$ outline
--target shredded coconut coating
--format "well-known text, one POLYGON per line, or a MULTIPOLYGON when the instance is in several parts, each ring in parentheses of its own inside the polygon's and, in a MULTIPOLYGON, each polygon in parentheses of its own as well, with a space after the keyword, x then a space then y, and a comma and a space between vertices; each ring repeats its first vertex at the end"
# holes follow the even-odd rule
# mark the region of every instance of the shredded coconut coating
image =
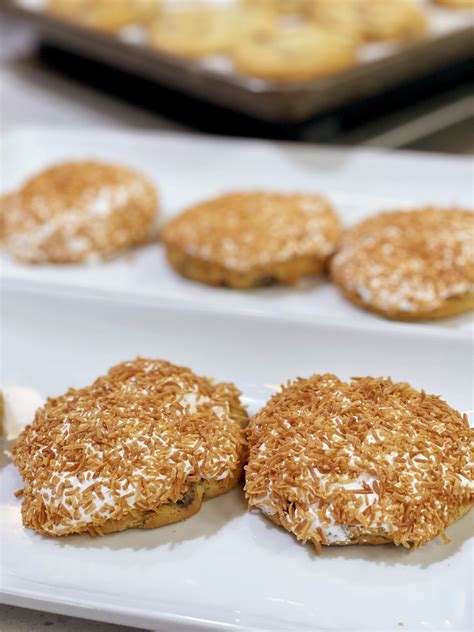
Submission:
POLYGON ((168 223, 163 232, 165 245, 179 248, 192 257, 219 264, 228 269, 243 272, 270 264, 287 262, 298 256, 312 256, 324 260, 331 254, 340 235, 340 222, 328 201, 321 196, 305 194, 289 194, 258 192, 236 192, 226 194, 192 207, 168 223))
POLYGON ((382 534, 397 544, 416 547, 443 533, 453 515, 461 508, 474 502, 474 430, 470 429, 467 419, 436 396, 417 391, 406 383, 394 383, 389 379, 366 377, 344 382, 333 375, 327 374, 298 379, 275 395, 264 408, 251 419, 248 430, 249 462, 246 468, 246 494, 250 508, 257 507, 303 542, 311 541, 319 552, 322 545, 351 543, 353 534, 382 534))
POLYGON ((334 281, 346 291, 355 294, 365 305, 387 312, 430 312, 441 306, 446 299, 474 292, 474 213, 468 210, 428 207, 410 211, 397 211, 381 213, 362 222, 344 233, 331 264, 331 273, 334 281))
POLYGON ((12 194, 2 194, 0 197, 0 243, 4 241, 7 231, 7 219, 8 215, 15 212, 14 207, 16 199, 16 196, 12 194))
POLYGON ((2 206, 6 206, 3 219, 5 244, 10 253, 18 259, 33 263, 54 262, 60 263, 80 262, 96 258, 106 258, 125 248, 142 242, 150 237, 158 205, 156 193, 152 184, 142 175, 126 168, 102 163, 88 162, 58 164, 43 171, 26 182, 20 190, 3 198, 2 206))
POLYGON ((246 415, 239 401, 239 391, 230 383, 213 384, 208 378, 200 378, 188 369, 164 361, 138 358, 115 366, 104 376, 97 379, 92 385, 78 390, 72 389, 60 397, 48 399, 46 405, 37 411, 33 424, 25 429, 13 447, 14 460, 24 481, 22 513, 24 524, 45 535, 62 535, 85 532, 100 534, 100 527, 104 522, 135 515, 181 499, 191 484, 204 480, 221 480, 233 474, 242 461, 246 415))

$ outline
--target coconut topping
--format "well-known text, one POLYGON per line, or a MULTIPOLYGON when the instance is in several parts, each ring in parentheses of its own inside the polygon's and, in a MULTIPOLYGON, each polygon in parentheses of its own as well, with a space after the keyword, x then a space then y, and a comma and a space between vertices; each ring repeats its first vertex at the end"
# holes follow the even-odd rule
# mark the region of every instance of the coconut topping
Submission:
POLYGON ((98 256, 104 258, 123 248, 141 242, 150 235, 157 208, 156 194, 152 185, 141 175, 123 167, 93 162, 78 163, 63 163, 47 169, 31 179, 16 193, 5 196, 2 201, 5 245, 12 255, 19 259, 37 263, 49 261, 60 262, 76 262, 89 260, 98 256))
POLYGON ((355 378, 349 382, 343 382, 333 375, 325 374, 297 380, 272 397, 268 404, 251 419, 248 431, 250 455, 246 471, 246 493, 250 507, 257 507, 304 542, 311 541, 319 552, 322 544, 348 544, 356 534, 382 535, 398 544, 416 547, 443 533, 449 522, 459 509, 474 502, 474 430, 470 429, 467 419, 436 396, 417 391, 407 384, 380 378, 355 378))
POLYGON ((283 263, 297 256, 313 256, 324 259, 332 253, 340 231, 339 221, 330 204, 325 198, 316 195, 302 194, 286 194, 259 192, 246 192, 226 194, 194 206, 170 222, 164 229, 163 237, 168 246, 178 247, 190 256, 222 265, 226 268, 242 272, 270 263, 283 263))
POLYGON ((238 390, 231 384, 214 384, 208 379, 198 377, 188 369, 164 361, 139 359, 114 366, 105 376, 99 378, 90 386, 78 390, 72 389, 60 397, 48 399, 46 405, 37 412, 33 423, 21 434, 14 447, 14 460, 24 480, 22 515, 24 524, 44 534, 63 535, 87 531, 100 535, 100 526, 106 521, 149 510, 180 500, 191 484, 204 480, 220 480, 232 475, 240 463, 244 440, 242 427, 246 417, 240 405, 238 390))
POLYGON ((468 210, 427 207, 418 210, 381 213, 362 222, 345 232, 330 266, 334 280, 346 290, 357 295, 363 303, 386 312, 394 311, 411 312, 436 310, 446 299, 474 291, 474 213, 468 210))

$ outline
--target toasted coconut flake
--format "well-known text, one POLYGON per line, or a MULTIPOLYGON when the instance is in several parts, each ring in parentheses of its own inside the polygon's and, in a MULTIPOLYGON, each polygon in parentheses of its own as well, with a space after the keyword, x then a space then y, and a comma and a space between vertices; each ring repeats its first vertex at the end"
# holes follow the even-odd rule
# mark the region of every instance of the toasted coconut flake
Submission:
POLYGON ((148 511, 166 503, 177 502, 191 484, 203 480, 221 479, 231 475, 241 463, 244 440, 243 429, 245 418, 239 400, 239 391, 231 384, 214 384, 208 379, 199 377, 186 368, 176 366, 164 361, 139 359, 114 366, 105 376, 99 378, 90 386, 78 390, 72 389, 62 396, 49 399, 44 407, 38 410, 33 424, 25 429, 14 446, 14 460, 25 482, 22 510, 24 524, 44 534, 61 535, 86 531, 100 534, 100 525, 110 519, 121 519, 137 510, 148 511))
POLYGON ((162 232, 166 246, 178 247, 190 256, 222 265, 227 269, 244 272, 256 267, 289 261, 296 256, 305 255, 324 260, 332 253, 340 232, 340 222, 328 200, 321 196, 306 194, 287 194, 255 191, 229 193, 203 202, 188 209, 179 216, 171 220, 162 232))
POLYGON ((396 211, 380 213, 363 221, 344 233, 331 264, 331 276, 345 291, 356 295, 361 302, 370 307, 386 312, 431 312, 441 306, 445 300, 474 291, 474 212, 460 208, 444 209, 433 207, 427 207, 408 211, 396 211))
POLYGON ((347 544, 365 536, 381 536, 403 546, 418 546, 443 533, 453 517, 464 507, 474 503, 474 430, 470 429, 466 419, 437 396, 418 391, 407 384, 380 378, 355 378, 349 382, 343 382, 333 375, 325 374, 297 380, 274 396, 262 410, 253 417, 248 428, 249 462, 246 468, 246 495, 250 506, 259 508, 303 541, 311 540, 318 551, 321 544, 347 544))
POLYGON ((57 164, 42 171, 31 178, 16 192, 0 199, 0 215, 3 219, 1 232, 7 249, 15 258, 31 263, 60 263, 92 261, 111 257, 123 249, 146 241, 151 238, 158 205, 157 195, 152 184, 141 174, 127 168, 110 164, 90 161, 57 164))

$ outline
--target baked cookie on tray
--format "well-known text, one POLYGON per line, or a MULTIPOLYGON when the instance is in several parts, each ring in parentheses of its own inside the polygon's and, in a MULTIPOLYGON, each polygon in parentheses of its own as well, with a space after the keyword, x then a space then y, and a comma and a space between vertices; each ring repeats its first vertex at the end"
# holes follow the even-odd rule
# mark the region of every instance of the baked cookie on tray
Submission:
POLYGON ((13 447, 14 461, 24 481, 22 511, 23 524, 44 535, 55 536, 83 533, 100 535, 130 528, 154 528, 184 519, 199 511, 202 501, 222 494, 233 488, 241 478, 245 453, 244 427, 247 423, 247 414, 240 401, 239 392, 233 384, 219 383, 197 376, 191 370, 162 361, 139 358, 115 366, 91 385, 81 389, 70 389, 62 396, 49 398, 45 406, 37 411, 34 421, 20 435, 13 447))
POLYGON ((302 22, 294 28, 279 27, 262 32, 251 33, 240 39, 233 52, 233 60, 237 71, 254 77, 282 82, 310 80, 334 74, 350 68, 357 62, 358 44, 356 39, 336 30, 332 31, 302 22))
POLYGON ((364 39, 359 10, 354 0, 314 0, 311 4, 311 18, 315 25, 321 28, 338 32, 352 38, 356 42, 362 43, 364 39))
POLYGON ((347 32, 352 26, 358 31, 362 39, 369 41, 401 41, 414 39, 423 36, 429 27, 426 16, 422 9, 412 0, 314 0, 313 15, 315 19, 328 27, 343 27, 347 32))
POLYGON ((242 0, 242 4, 251 7, 260 7, 272 10, 273 11, 278 14, 304 14, 310 11, 311 7, 315 0, 242 0))
POLYGON ((435 3, 442 6, 447 8, 458 9, 474 9, 474 0, 434 0, 435 3))
POLYGON ((423 36, 428 31, 428 24, 426 16, 422 9, 412 0, 358 0, 361 17, 361 27, 365 38, 370 41, 376 41, 395 40, 399 41, 416 39, 423 36))
POLYGON ((108 258, 129 247, 146 241, 151 237, 158 208, 157 194, 151 182, 141 174, 121 166, 90 161, 63 163, 47 168, 31 178, 16 192, 4 197, 0 204, 4 245, 11 255, 22 261, 30 263, 77 263, 89 260, 108 258))
POLYGON ((304 276, 320 274, 333 250, 340 235, 340 222, 330 203, 319 195, 273 193, 256 191, 228 193, 193 206, 171 221, 163 228, 162 235, 168 259, 174 268, 184 276, 210 285, 225 285, 237 288, 247 288, 275 282, 293 284, 304 276))
POLYGON ((362 307, 386 317, 398 320, 426 320, 446 317, 474 309, 474 212, 460 208, 446 209, 427 207, 409 211, 397 211, 382 213, 369 218, 345 232, 330 265, 332 279, 348 299, 362 307))
POLYGON ((233 34, 232 23, 227 10, 222 8, 197 6, 186 6, 164 11, 158 15, 149 28, 149 41, 152 46, 167 53, 190 58, 197 58, 211 54, 222 53, 230 48, 233 34))
POLYGON ((344 382, 333 375, 327 374, 296 380, 274 395, 263 409, 252 417, 248 427, 249 461, 246 467, 246 494, 250 508, 260 509, 265 515, 304 542, 311 541, 319 553, 323 545, 375 544, 392 543, 415 548, 444 533, 446 528, 469 511, 474 503, 474 430, 469 427, 468 420, 438 397, 415 389, 405 383, 395 383, 388 379, 366 377, 344 382))
POLYGON ((74 22, 83 26, 108 32, 115 32, 128 25, 144 23, 154 15, 160 3, 160 0, 48 0, 47 11, 53 15, 74 22))
POLYGON ((264 9, 247 7, 197 6, 171 7, 158 14, 156 18, 149 27, 149 41, 152 46, 166 53, 193 59, 215 54, 221 54, 230 52, 241 37, 270 29, 276 21, 276 15, 264 9))

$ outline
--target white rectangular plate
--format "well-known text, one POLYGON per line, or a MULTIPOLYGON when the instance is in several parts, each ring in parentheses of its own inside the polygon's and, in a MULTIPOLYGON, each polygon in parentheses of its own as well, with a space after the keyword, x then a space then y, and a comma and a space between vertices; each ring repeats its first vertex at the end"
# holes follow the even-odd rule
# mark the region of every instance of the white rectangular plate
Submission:
MULTIPOLYGON (((328 548, 319 556, 257 513, 247 513, 240 489, 205 504, 201 513, 185 522, 150 531, 131 530, 97 539, 81 536, 50 540, 21 527, 20 502, 12 493, 21 486, 21 479, 11 463, 0 468, 0 535, 3 601, 11 604, 163 630, 309 630, 471 630, 472 622, 473 541, 471 516, 467 516, 448 530, 452 542, 446 545, 439 539, 412 553, 392 546, 328 548)), ((259 317, 156 306, 140 298, 123 301, 6 289, 3 293, 3 382, 33 387, 48 395, 58 395, 69 386, 84 386, 114 363, 139 355, 163 358, 192 367, 196 372, 236 383, 242 390, 251 413, 261 406, 278 385, 290 377, 330 371, 344 378, 356 375, 389 376, 439 394, 461 411, 472 410, 472 339, 460 333, 396 327, 389 331, 345 324, 318 324, 296 319, 259 317)))
MULTIPOLYGON (((92 131, 84 132, 26 129, 7 135, 0 145, 0 190, 5 191, 18 186, 29 176, 49 164, 64 160, 94 158, 124 163, 143 171, 157 184, 162 202, 162 222, 181 211, 185 206, 222 192, 235 189, 267 189, 271 190, 321 192, 332 200, 347 225, 382 209, 431 204, 458 204, 472 206, 472 173, 470 159, 376 150, 333 149, 320 147, 166 134, 92 131)), ((162 245, 152 244, 103 264, 66 266, 26 266, 13 261, 5 255, 0 257, 4 285, 94 289, 99 292, 122 293, 152 297, 160 303, 172 299, 216 309, 222 308, 271 314, 285 313, 304 314, 321 319, 339 319, 356 323, 384 322, 377 316, 359 309, 347 302, 327 279, 308 280, 295 288, 277 286, 245 291, 209 287, 180 277, 166 262, 162 245)), ((473 320, 470 314, 432 323, 432 327, 471 328, 473 320)))

